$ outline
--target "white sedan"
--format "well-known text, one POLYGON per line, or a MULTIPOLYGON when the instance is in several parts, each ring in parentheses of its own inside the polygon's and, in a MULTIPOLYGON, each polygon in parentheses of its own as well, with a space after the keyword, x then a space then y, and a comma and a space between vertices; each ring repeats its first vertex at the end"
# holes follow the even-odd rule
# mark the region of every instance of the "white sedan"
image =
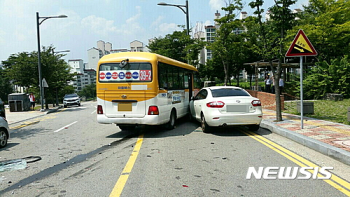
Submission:
POLYGON ((260 100, 256 98, 251 96, 248 92, 241 88, 233 86, 214 86, 212 87, 207 87, 200 90, 196 96, 191 99, 190 104, 190 110, 192 118, 195 118, 196 120, 201 122, 201 126, 202 130, 206 133, 210 131, 211 127, 218 127, 238 125, 246 125, 251 131, 255 131, 259 129, 263 114, 260 100))

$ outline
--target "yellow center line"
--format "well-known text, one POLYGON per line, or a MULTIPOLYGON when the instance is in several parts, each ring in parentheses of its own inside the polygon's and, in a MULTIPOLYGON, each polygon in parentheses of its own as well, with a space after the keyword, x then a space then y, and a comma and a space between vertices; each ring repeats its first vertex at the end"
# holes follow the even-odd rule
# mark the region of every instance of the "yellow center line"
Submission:
POLYGON ((120 196, 127 181, 130 174, 135 163, 143 141, 143 135, 140 135, 137 141, 133 151, 120 176, 111 193, 110 192, 110 197, 118 197, 120 196))
MULTIPOLYGON (((255 133, 241 131, 245 134, 261 143, 280 154, 296 164, 302 167, 312 167, 314 168, 317 167, 321 168, 315 164, 296 154, 271 141, 266 138, 259 135, 255 133)), ((330 179, 328 180, 322 180, 329 184, 333 187, 342 192, 348 196, 350 196, 350 183, 343 179, 337 176, 330 172, 332 175, 330 179)), ((323 177, 323 175, 318 174, 317 176, 319 177, 323 177)), ((313 172, 313 169, 308 171, 313 172)))

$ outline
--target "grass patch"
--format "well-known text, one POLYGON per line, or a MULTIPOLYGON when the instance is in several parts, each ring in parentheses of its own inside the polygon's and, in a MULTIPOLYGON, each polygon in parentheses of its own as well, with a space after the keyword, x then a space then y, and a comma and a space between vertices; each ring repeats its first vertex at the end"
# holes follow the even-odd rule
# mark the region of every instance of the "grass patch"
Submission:
MULTIPOLYGON (((348 107, 350 107, 350 99, 345 99, 342 101, 318 100, 314 101, 314 114, 304 114, 304 116, 319 119, 350 125, 350 121, 347 121, 347 117, 348 107)), ((285 109, 286 110, 282 110, 283 112, 291 114, 300 115, 300 113, 297 113, 297 102, 299 101, 294 101, 288 102, 290 101, 284 103, 285 109)))

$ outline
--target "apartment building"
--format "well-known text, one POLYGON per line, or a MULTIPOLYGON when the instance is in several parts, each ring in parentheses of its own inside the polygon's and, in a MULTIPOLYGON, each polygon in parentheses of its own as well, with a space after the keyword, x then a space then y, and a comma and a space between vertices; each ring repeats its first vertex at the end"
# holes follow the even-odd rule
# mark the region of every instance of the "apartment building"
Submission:
POLYGON ((73 86, 76 92, 80 91, 86 86, 90 84, 96 84, 96 73, 98 62, 103 56, 113 53, 135 51, 139 52, 143 51, 147 51, 144 46, 142 42, 135 40, 130 43, 130 49, 112 49, 112 43, 99 40, 97 43, 96 47, 93 47, 87 50, 88 56, 88 62, 84 64, 82 59, 77 59, 69 60, 68 63, 71 68, 71 73, 76 73, 75 79, 68 84, 73 86))

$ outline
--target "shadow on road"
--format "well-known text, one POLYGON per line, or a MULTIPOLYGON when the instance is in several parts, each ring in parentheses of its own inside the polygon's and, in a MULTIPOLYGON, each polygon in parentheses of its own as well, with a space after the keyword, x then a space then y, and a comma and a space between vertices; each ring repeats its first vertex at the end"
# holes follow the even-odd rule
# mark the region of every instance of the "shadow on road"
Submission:
MULTIPOLYGON (((182 118, 177 120, 176 124, 176 128, 172 130, 167 130, 164 125, 154 126, 138 126, 132 130, 122 130, 111 135, 106 137, 111 138, 136 138, 143 134, 143 138, 163 138, 177 136, 183 136, 191 134, 193 132, 202 132, 199 122, 189 121, 185 118, 182 118)), ((227 137, 242 136, 246 136, 245 132, 249 131, 248 127, 242 126, 232 126, 228 127, 218 127, 212 128, 211 133, 203 133, 203 135, 213 135, 227 137)), ((267 135, 271 134, 271 131, 261 128, 254 133, 261 135, 267 135)))

